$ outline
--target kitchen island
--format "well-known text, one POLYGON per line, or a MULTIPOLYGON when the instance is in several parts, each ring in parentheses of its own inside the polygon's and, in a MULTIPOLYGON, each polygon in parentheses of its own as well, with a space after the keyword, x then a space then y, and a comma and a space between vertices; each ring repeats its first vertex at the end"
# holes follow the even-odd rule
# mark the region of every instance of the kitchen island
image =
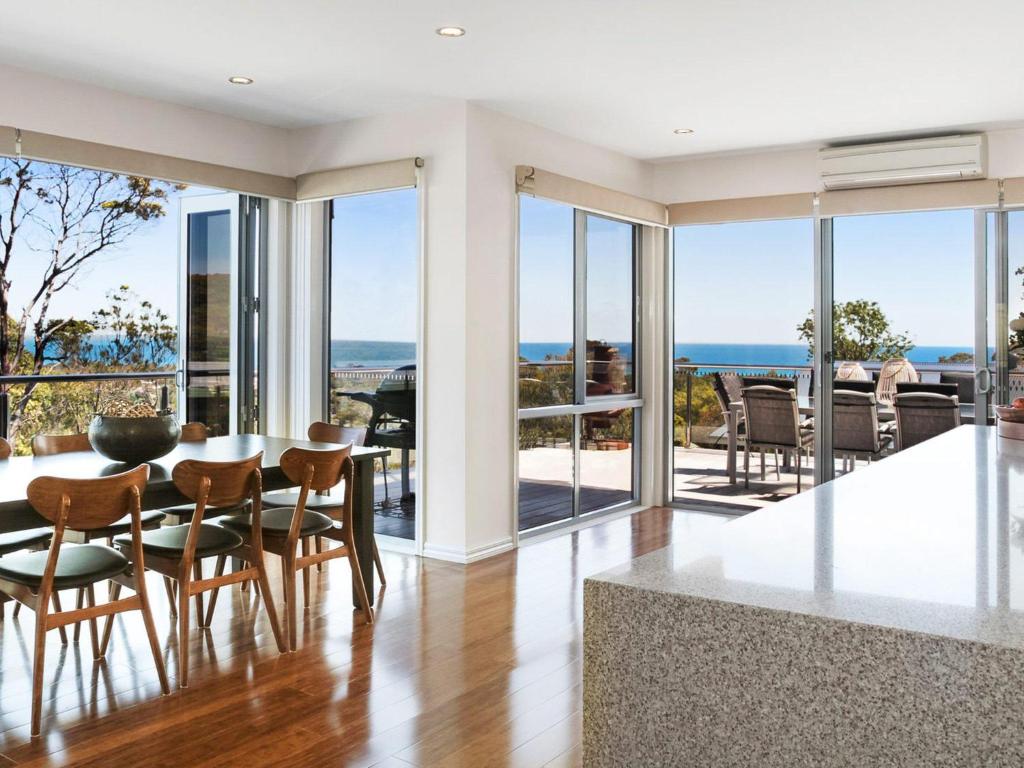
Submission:
POLYGON ((673 545, 586 580, 584 588, 584 764, 588 766, 872 766, 1024 766, 1024 442, 997 439, 994 428, 965 426, 793 498, 722 525, 713 539, 675 541, 673 545))

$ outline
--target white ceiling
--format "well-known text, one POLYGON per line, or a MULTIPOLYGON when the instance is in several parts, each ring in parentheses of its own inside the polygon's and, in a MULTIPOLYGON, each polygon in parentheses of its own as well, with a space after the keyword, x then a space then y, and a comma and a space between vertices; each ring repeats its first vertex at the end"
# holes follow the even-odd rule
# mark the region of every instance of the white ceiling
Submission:
POLYGON ((609 0, 183 0, 155 3, 132 0, 36 0, 26 3, 4 2, 0 14, 0 63, 281 126, 297 127, 413 108, 441 100, 466 99, 583 140, 643 159, 959 128, 990 128, 1024 123, 1024 59, 1020 55, 1024 3, 1019 0, 609 0), (443 39, 434 34, 435 27, 454 24, 468 28, 464 39, 443 39), (247 88, 226 84, 231 74, 251 75, 257 82, 247 88), (673 135, 676 127, 694 128, 692 136, 673 135))

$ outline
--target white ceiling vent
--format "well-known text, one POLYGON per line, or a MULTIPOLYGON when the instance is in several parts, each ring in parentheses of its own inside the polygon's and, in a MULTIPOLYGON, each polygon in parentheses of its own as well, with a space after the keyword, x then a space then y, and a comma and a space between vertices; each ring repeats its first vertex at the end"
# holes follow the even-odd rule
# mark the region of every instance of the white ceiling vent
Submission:
POLYGON ((975 135, 964 135, 822 149, 819 153, 819 168, 824 187, 830 190, 863 187, 901 185, 956 180, 985 178, 987 171, 987 144, 985 134, 975 135))

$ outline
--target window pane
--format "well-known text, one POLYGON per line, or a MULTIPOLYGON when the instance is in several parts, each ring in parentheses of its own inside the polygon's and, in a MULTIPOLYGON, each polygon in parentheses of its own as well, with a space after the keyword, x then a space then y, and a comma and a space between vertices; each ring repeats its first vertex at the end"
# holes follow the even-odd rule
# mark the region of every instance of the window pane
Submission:
POLYGON ((628 408, 582 415, 581 419, 582 425, 580 460, 580 510, 582 515, 633 499, 633 473, 634 409, 628 408))
POLYGON ((633 352, 634 343, 634 225, 588 214, 586 228, 586 287, 587 315, 586 319, 587 397, 634 392, 633 352))
POLYGON ((574 395, 573 343, 574 333, 574 210, 570 207, 526 196, 520 196, 520 283, 519 408, 573 403, 574 395))
POLYGON ((375 532, 407 539, 415 538, 416 436, 416 349, 418 302, 418 214, 416 189, 404 189, 335 199, 331 204, 330 251, 331 262, 330 301, 330 421, 351 430, 351 439, 392 450, 385 473, 375 474, 375 532))
POLYGON ((813 224, 810 218, 677 227, 674 231, 673 348, 673 497, 731 511, 750 511, 796 493, 795 473, 751 473, 750 488, 745 487, 742 463, 743 422, 738 420, 739 472, 735 482, 730 479, 726 410, 731 402, 739 402, 744 377, 795 379, 799 396, 807 397, 811 382, 809 345, 800 328, 813 306, 813 224))
POLYGON ((573 416, 519 420, 519 531, 571 518, 573 514, 573 459, 572 440, 573 416))
POLYGON ((230 367, 231 361, 230 315, 232 303, 231 286, 232 259, 231 238, 232 215, 230 210, 189 214, 188 226, 188 346, 186 358, 186 411, 188 419, 206 424, 212 435, 227 435, 230 430, 230 367))

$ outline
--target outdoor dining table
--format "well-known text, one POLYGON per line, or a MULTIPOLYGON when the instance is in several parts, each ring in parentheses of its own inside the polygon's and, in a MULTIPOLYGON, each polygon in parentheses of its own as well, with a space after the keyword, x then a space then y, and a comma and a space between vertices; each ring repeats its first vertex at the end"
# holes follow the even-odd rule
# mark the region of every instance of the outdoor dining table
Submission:
MULTIPOLYGON (((730 401, 728 412, 725 416, 728 442, 727 463, 727 472, 729 483, 734 485, 737 481, 737 458, 739 439, 737 426, 743 413, 743 401, 730 401)), ((801 416, 813 416, 815 412, 812 396, 797 396, 798 409, 801 416)), ((880 402, 877 406, 879 422, 890 422, 895 420, 895 410, 892 405, 880 402)), ((966 423, 973 423, 974 407, 973 403, 960 403, 961 419, 966 423)))
MULTIPOLYGON (((233 435, 192 442, 183 442, 167 455, 149 462, 150 476, 142 501, 142 510, 158 509, 188 503, 188 499, 179 492, 171 479, 174 466, 181 460, 234 461, 250 457, 262 451, 262 483, 264 491, 280 490, 294 485, 285 475, 280 466, 280 457, 289 448, 329 449, 339 447, 333 444, 255 435, 233 435)), ((95 452, 81 451, 54 455, 15 457, 0 461, 0 533, 47 526, 48 522, 36 513, 27 500, 27 487, 33 479, 42 476, 90 478, 115 474, 130 469, 131 465, 114 463, 95 452)), ((375 596, 373 484, 373 461, 390 455, 388 449, 353 446, 352 452, 355 468, 353 495, 354 537, 362 575, 371 605, 375 596)), ((353 592, 353 606, 358 606, 353 592)))

